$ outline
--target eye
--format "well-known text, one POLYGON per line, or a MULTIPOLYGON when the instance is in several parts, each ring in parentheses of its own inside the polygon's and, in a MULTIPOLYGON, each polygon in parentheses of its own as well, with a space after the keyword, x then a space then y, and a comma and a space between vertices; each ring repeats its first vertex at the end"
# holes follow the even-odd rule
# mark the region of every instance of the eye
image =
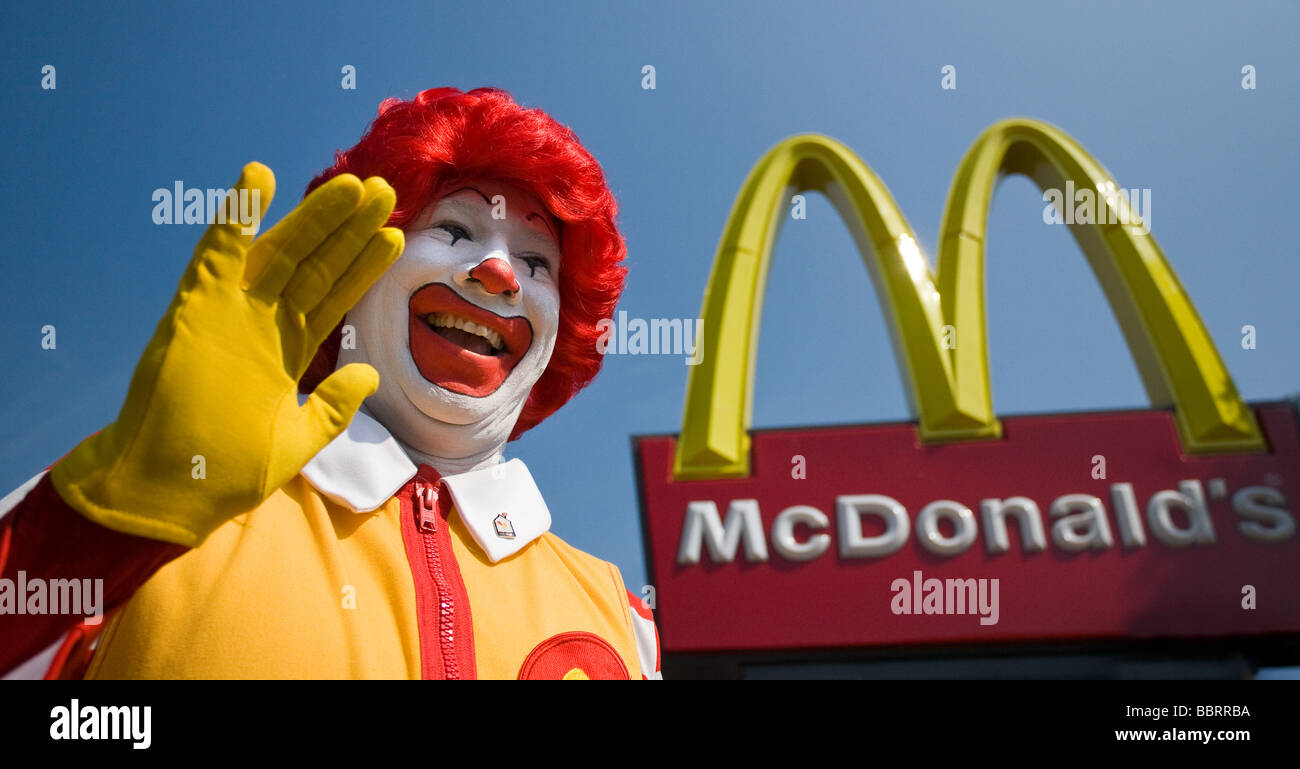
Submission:
POLYGON ((525 254, 518 257, 530 267, 530 271, 529 276, 534 278, 537 267, 545 268, 547 275, 551 274, 550 262, 545 258, 539 255, 531 254, 525 254))
POLYGON ((444 222, 434 225, 433 229, 441 229, 449 233, 452 237, 451 245, 455 245, 458 240, 464 239, 472 242, 472 238, 467 230, 460 225, 453 222, 444 222))

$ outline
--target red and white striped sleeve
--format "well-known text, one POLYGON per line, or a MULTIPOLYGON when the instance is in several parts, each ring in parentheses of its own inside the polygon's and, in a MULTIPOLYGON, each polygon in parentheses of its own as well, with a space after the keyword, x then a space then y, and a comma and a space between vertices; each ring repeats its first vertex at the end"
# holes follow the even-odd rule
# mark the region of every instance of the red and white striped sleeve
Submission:
POLYGON ((647 603, 640 597, 625 588, 628 597, 631 618, 643 680, 662 680, 659 638, 652 611, 647 603))
POLYGON ((57 494, 47 472, 42 472, 0 500, 0 578, 14 601, 26 601, 26 596, 17 595, 13 586, 70 578, 103 580, 101 614, 85 619, 77 615, 17 612, 0 601, 0 677, 7 679, 80 677, 106 618, 124 603, 163 565, 189 550, 182 546, 125 534, 103 527, 80 515, 57 494))

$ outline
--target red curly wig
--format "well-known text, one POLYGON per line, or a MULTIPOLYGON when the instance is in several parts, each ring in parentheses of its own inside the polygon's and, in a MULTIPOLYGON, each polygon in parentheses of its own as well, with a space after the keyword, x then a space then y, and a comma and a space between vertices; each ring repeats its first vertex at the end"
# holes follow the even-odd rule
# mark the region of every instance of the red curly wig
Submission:
MULTIPOLYGON (((376 118, 353 148, 335 153, 335 164, 312 179, 306 193, 340 173, 382 177, 396 190, 396 206, 387 225, 403 228, 441 195, 475 181, 491 180, 513 183, 533 193, 560 223, 562 266, 558 283, 561 302, 556 343, 548 366, 533 387, 509 439, 514 440, 558 409, 597 375, 604 357, 597 351, 598 321, 611 317, 623 289, 625 243, 615 224, 617 205, 599 165, 571 131, 540 110, 519 106, 506 91, 486 87, 463 93, 454 87, 425 90, 409 101, 392 98, 382 101, 376 118)), ((301 392, 309 392, 336 368, 343 324, 323 343, 300 383, 301 392)))

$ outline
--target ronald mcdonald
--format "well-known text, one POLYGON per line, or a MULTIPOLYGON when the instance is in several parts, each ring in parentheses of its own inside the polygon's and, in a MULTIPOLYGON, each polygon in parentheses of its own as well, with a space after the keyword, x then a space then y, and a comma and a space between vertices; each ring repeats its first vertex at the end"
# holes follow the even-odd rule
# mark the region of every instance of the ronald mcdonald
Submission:
MULTIPOLYGON (((254 237, 234 221, 209 227, 136 368, 118 419, 0 502, 0 573, 24 590, 0 605, 0 671, 16 678, 659 678, 657 637, 651 613, 624 586, 617 567, 576 549, 549 532, 551 512, 522 460, 503 461, 504 445, 553 413, 594 377, 601 365, 598 322, 611 316, 623 287, 625 246, 615 224, 616 204, 599 166, 570 130, 498 90, 442 88, 384 102, 362 139, 313 180, 302 203, 266 233, 254 237), (55 584, 102 578, 104 617, 45 611, 55 584)), ((255 162, 244 168, 237 189, 257 193, 263 215, 275 190, 271 170, 255 162)))

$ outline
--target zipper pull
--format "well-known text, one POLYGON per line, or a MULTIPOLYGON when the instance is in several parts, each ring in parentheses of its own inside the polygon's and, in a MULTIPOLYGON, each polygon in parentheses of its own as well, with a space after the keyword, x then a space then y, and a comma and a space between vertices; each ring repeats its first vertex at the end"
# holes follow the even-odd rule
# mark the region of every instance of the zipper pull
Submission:
POLYGON ((437 529, 437 512, 436 503, 438 494, 435 487, 418 480, 415 485, 415 499, 417 503, 417 520, 422 530, 434 533, 437 529))

